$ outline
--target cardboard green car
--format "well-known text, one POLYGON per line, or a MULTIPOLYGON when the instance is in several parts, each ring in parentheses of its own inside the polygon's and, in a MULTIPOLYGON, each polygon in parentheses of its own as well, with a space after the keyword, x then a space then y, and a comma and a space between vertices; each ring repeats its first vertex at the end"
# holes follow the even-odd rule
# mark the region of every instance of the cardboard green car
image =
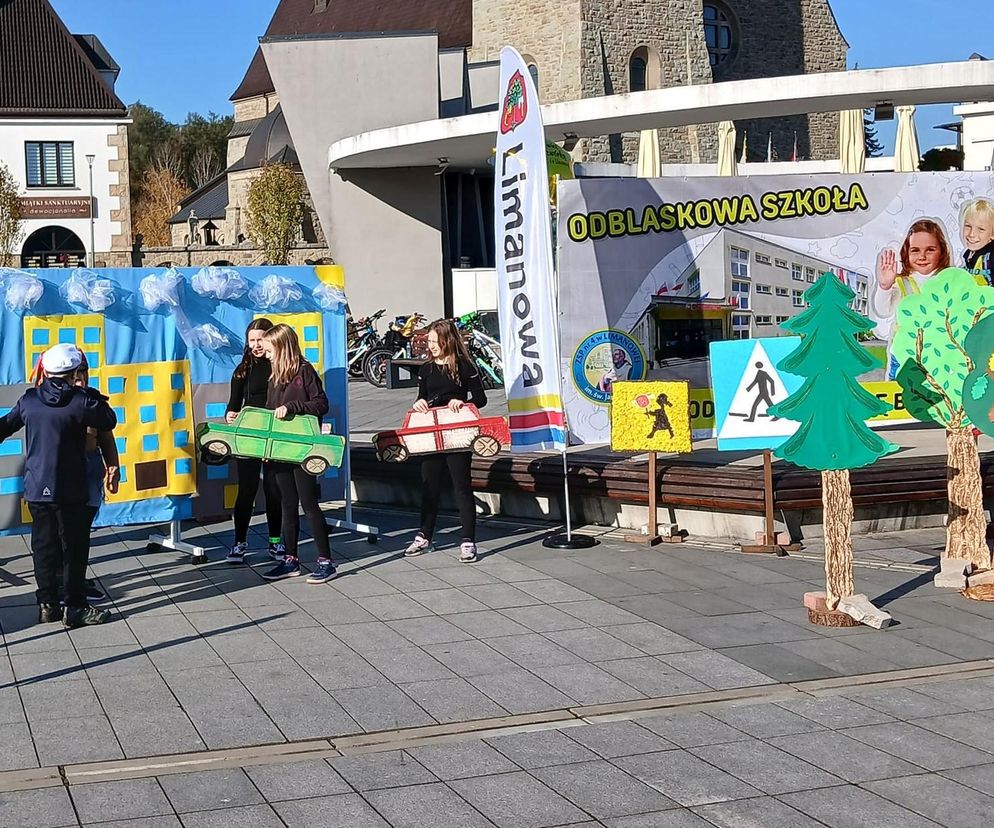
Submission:
POLYGON ((331 467, 341 467, 346 441, 342 436, 322 433, 318 418, 308 415, 296 415, 284 420, 275 419, 271 410, 248 406, 239 412, 232 423, 202 423, 197 430, 198 443, 203 452, 203 461, 210 465, 219 465, 234 457, 254 458, 290 464, 298 464, 309 474, 320 477, 331 467))

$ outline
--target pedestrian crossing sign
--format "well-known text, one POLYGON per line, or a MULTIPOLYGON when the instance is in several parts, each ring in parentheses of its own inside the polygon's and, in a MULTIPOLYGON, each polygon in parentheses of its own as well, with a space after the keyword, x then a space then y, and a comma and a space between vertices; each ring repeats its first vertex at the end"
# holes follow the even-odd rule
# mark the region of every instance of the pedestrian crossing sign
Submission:
POLYGON ((802 377, 779 370, 776 366, 800 344, 800 337, 772 337, 767 338, 711 342, 710 347, 710 368, 715 407, 715 423, 718 450, 774 450, 796 432, 799 424, 793 421, 770 417, 768 408, 782 401, 800 388, 803 383, 802 377))
POLYGON ((692 449, 692 437, 690 419, 689 383, 685 381, 624 381, 615 383, 612 387, 611 416, 611 449, 618 451, 650 451, 668 453, 689 453, 692 449))

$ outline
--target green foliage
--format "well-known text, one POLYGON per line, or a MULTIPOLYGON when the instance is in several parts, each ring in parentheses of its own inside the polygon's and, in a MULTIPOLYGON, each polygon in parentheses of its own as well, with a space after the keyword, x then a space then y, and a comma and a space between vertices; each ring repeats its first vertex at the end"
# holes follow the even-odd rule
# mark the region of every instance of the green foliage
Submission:
POLYGON ((919 167, 920 171, 934 171, 963 170, 964 152, 960 149, 946 147, 944 148, 934 148, 927 151, 922 157, 919 167))
POLYGON ((963 389, 968 376, 975 369, 975 361, 966 350, 966 338, 976 324, 994 310, 994 289, 978 285, 975 276, 960 268, 950 268, 925 281, 920 293, 907 295, 898 305, 892 354, 899 364, 898 380, 905 392, 905 403, 912 414, 920 420, 931 420, 947 428, 962 428, 970 425, 971 420, 964 408, 963 389))
POLYGON ((994 434, 994 423, 991 418, 994 411, 994 384, 990 381, 994 374, 994 313, 985 317, 974 326, 967 336, 964 344, 968 356, 973 362, 973 370, 968 374, 963 387, 963 404, 966 414, 974 425, 982 432, 989 435, 994 434))
POLYGON ((783 325, 784 329, 801 336, 801 345, 777 364, 778 369, 804 377, 803 386, 785 400, 769 409, 770 415, 800 422, 799 430, 776 451, 776 455, 803 467, 819 470, 840 470, 866 466, 899 448, 882 438, 865 424, 866 419, 888 412, 890 406, 865 390, 856 380, 859 375, 880 365, 879 360, 858 343, 856 335, 873 327, 874 323, 849 308, 854 296, 852 290, 831 273, 825 273, 805 295, 808 309, 783 325))
POLYGON ((132 201, 139 201, 143 194, 143 179, 162 153, 175 139, 177 127, 166 120, 162 114, 140 102, 136 102, 128 108, 128 115, 132 122, 128 125, 129 175, 132 201))
POLYGON ((250 186, 248 197, 248 232, 254 243, 264 250, 266 264, 283 265, 288 263, 289 250, 294 246, 300 234, 304 210, 305 189, 300 176, 285 164, 268 164, 250 186))
POLYGON ((872 109, 868 109, 864 111, 864 134, 865 152, 867 157, 879 157, 883 155, 884 149, 878 138, 875 126, 874 113, 872 109))
POLYGON ((0 267, 11 267, 14 261, 14 257, 23 237, 20 195, 19 187, 6 165, 0 160, 0 267))

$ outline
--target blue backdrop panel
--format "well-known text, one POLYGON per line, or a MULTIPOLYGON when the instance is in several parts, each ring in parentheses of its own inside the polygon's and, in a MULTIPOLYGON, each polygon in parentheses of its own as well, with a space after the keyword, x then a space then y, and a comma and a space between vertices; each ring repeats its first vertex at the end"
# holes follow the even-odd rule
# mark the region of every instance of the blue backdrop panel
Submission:
MULTIPOLYGON (((194 430, 201 421, 223 417, 231 375, 243 352, 245 331, 250 321, 262 315, 296 328, 304 353, 322 372, 331 408, 327 420, 335 433, 348 436, 345 296, 320 279, 315 267, 261 267, 226 268, 207 281, 201 268, 0 271, 0 359, 1 407, 10 407, 30 380, 30 369, 41 352, 60 341, 74 342, 86 353, 93 369, 93 385, 109 396, 121 422, 115 433, 122 456, 122 493, 102 508, 97 525, 155 523, 206 513, 196 506, 195 493, 205 495, 203 503, 214 516, 231 504, 234 474, 210 473, 196 462, 194 430), (102 308, 109 294, 114 301, 102 308)), ((0 532, 25 531, 27 515, 19 496, 23 462, 17 435, 0 449, 0 532)), ((328 499, 344 498, 346 481, 338 469, 331 469, 321 486, 328 499)))

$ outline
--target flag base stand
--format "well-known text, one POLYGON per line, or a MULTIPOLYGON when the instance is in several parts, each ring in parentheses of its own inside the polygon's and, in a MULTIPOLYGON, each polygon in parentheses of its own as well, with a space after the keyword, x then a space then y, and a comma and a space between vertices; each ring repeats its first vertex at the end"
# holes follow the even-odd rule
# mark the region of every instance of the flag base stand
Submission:
POLYGON ((755 544, 740 544, 740 552, 754 554, 771 554, 781 557, 787 556, 789 552, 795 552, 802 550, 802 545, 798 543, 790 543, 789 538, 784 532, 780 534, 789 540, 785 543, 781 542, 775 529, 774 514, 774 497, 772 471, 772 454, 770 450, 765 450, 763 456, 764 502, 764 515, 765 531, 757 534, 755 544))
POLYGON ((600 543, 597 539, 588 535, 582 535, 570 533, 555 533, 545 537, 542 542, 543 547, 557 549, 585 549, 592 548, 600 543))

